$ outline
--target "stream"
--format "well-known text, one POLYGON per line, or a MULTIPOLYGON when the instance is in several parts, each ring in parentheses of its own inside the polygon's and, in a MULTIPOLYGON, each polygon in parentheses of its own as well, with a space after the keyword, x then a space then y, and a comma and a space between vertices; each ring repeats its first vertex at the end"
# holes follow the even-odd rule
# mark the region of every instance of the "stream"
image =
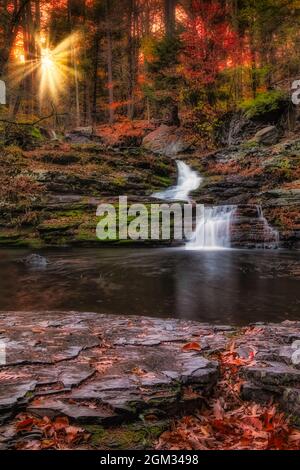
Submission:
POLYGON ((94 249, 44 251, 40 254, 48 258, 48 264, 44 266, 29 266, 19 260, 28 255, 28 251, 8 249, 0 251, 0 310, 68 310, 91 311, 110 314, 139 315, 162 317, 173 317, 220 324, 245 325, 252 322, 265 321, 276 321, 299 319, 300 302, 299 290, 300 264, 298 252, 276 250, 270 251, 240 250, 196 251, 177 248, 150 249, 144 248, 98 248, 94 249))

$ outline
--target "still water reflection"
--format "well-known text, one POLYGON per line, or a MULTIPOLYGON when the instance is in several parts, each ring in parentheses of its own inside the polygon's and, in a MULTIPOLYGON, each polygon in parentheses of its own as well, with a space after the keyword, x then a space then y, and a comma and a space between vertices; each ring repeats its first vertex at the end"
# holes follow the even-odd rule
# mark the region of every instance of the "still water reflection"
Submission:
POLYGON ((40 253, 49 259, 48 265, 40 268, 26 265, 18 260, 28 255, 28 252, 13 250, 0 250, 0 310, 69 310, 92 311, 111 314, 127 314, 182 318, 208 322, 239 325, 260 321, 279 321, 287 319, 300 319, 300 267, 299 252, 261 251, 187 251, 183 249, 106 249, 96 249, 61 251, 57 250, 40 253))

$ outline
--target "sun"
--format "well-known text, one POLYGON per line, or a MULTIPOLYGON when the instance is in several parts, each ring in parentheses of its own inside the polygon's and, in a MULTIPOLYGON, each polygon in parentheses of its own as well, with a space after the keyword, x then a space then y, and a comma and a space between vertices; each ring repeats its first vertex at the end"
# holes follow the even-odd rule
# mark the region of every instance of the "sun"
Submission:
POLYGON ((50 48, 49 41, 45 36, 37 39, 37 53, 35 57, 26 58, 24 49, 17 49, 15 53, 18 63, 14 70, 10 72, 10 79, 16 85, 22 82, 29 75, 35 74, 39 82, 39 98, 41 102, 45 100, 57 101, 59 97, 65 90, 68 83, 74 78, 79 79, 81 74, 78 70, 78 58, 80 51, 81 36, 79 32, 75 32, 63 40, 57 45, 50 48))
POLYGON ((48 49, 41 49, 41 65, 42 69, 46 72, 55 67, 55 63, 50 50, 48 49))

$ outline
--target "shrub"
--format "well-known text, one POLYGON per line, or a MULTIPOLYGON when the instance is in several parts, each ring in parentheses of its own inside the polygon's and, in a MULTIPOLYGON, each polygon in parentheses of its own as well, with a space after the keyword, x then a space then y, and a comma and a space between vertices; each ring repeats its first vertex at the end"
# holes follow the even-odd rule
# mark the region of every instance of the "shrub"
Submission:
POLYGON ((30 125, 20 124, 9 124, 11 123, 5 125, 2 132, 3 134, 3 144, 9 146, 14 145, 18 146, 22 149, 28 150, 34 148, 37 144, 43 140, 43 136, 38 128, 30 125))
POLYGON ((246 100, 240 104, 240 108, 242 109, 245 115, 249 119, 257 119, 265 117, 267 115, 272 115, 276 116, 284 111, 288 105, 289 101, 285 93, 278 91, 274 90, 272 91, 264 92, 259 94, 253 99, 246 100))

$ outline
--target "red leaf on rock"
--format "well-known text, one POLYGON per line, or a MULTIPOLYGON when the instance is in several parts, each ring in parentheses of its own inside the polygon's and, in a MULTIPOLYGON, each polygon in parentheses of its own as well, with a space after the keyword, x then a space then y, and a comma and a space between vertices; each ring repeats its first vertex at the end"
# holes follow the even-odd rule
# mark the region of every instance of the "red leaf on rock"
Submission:
POLYGON ((183 351, 200 351, 201 349, 201 347, 199 343, 195 342, 193 342, 185 344, 182 348, 183 351))
POLYGON ((69 421, 67 417, 58 417, 53 424, 55 430, 58 431, 65 430, 69 425, 69 421))
POLYGON ((20 431, 29 431, 32 429, 34 422, 33 418, 27 418, 22 421, 18 422, 16 425, 17 430, 20 431))

